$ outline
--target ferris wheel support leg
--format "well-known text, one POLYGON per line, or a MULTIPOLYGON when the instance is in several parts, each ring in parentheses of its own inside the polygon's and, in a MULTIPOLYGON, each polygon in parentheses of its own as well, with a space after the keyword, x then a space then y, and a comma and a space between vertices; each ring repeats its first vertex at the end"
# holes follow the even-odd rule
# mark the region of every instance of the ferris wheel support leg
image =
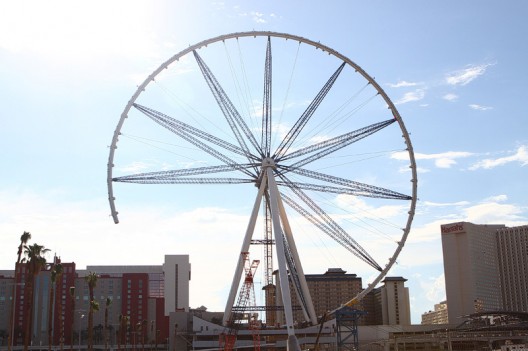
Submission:
MULTIPOLYGON (((253 208, 242 245, 241 252, 248 252, 255 226, 266 185, 266 174, 264 174, 253 208)), ((227 300, 223 318, 223 325, 225 325, 230 318, 232 309, 234 303, 244 267, 244 261, 241 255, 238 258, 236 267, 229 295, 227 300)))
POLYGON ((290 289, 289 284, 285 249, 283 239, 283 231, 280 221, 279 204, 278 206, 279 196, 279 192, 273 175, 273 171, 271 167, 267 167, 267 180, 270 197, 270 204, 273 227, 275 234, 275 243, 277 251, 277 258, 279 269, 279 278, 282 295, 286 325, 288 336, 288 340, 296 338, 294 328, 290 289))
POLYGON ((318 323, 317 318, 313 304, 304 273, 300 259, 293 236, 292 232, 286 213, 281 197, 278 197, 278 205, 287 241, 291 250, 297 273, 291 272, 289 274, 297 274, 300 284, 301 291, 297 292, 298 296, 301 293, 307 306, 302 306, 305 319, 309 320, 314 326, 318 323))

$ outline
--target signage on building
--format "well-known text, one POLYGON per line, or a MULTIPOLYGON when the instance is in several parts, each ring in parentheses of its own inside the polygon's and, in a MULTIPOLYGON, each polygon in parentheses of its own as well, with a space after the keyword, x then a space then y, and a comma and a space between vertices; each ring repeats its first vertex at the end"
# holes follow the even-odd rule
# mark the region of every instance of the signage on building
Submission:
POLYGON ((457 223, 449 224, 445 225, 441 225, 441 233, 444 234, 452 234, 459 233, 464 231, 463 222, 461 222, 457 223))

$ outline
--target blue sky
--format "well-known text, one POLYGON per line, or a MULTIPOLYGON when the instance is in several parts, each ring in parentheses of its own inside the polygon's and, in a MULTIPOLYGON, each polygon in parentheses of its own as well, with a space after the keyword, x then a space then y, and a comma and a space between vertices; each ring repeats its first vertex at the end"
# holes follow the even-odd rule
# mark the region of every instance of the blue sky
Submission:
MULTIPOLYGON (((5 1, 0 4, 0 91, 1 100, 0 137, 2 164, 0 171, 0 231, 4 244, 0 249, 0 269, 12 269, 19 237, 26 230, 32 232, 35 241, 55 251, 66 261, 75 261, 81 269, 88 264, 161 264, 164 254, 191 254, 193 277, 191 283, 191 307, 206 306, 211 310, 222 310, 234 261, 249 213, 245 201, 231 206, 207 203, 206 190, 193 190, 196 196, 179 194, 178 201, 167 201, 157 188, 127 187, 117 194, 121 223, 113 224, 107 200, 106 167, 110 142, 121 112, 138 85, 164 61, 194 43, 223 34, 254 30, 284 32, 317 41, 344 54, 376 79, 397 107, 411 136, 418 168, 418 202, 415 220, 407 243, 390 275, 401 275, 408 279, 413 322, 419 323, 420 315, 445 298, 439 224, 457 221, 517 225, 528 223, 528 189, 526 182, 528 168, 527 75, 528 42, 527 3, 523 1, 498 2, 488 1, 399 2, 381 1, 286 2, 183 1, 47 2, 5 1), (218 228, 230 228, 219 235, 218 228)), ((322 273, 337 263, 322 256, 309 260, 307 273, 322 273)), ((354 274, 354 266, 342 267, 354 274)))

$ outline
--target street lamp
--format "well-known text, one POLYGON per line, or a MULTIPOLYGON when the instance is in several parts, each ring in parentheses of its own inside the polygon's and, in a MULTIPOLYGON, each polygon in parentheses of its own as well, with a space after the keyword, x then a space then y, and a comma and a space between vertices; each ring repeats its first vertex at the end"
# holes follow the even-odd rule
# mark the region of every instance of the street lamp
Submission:
POLYGON ((82 327, 81 324, 82 320, 85 316, 86 315, 81 313, 86 311, 84 310, 76 310, 76 312, 78 312, 80 316, 79 319, 79 351, 81 348, 82 331, 82 327))

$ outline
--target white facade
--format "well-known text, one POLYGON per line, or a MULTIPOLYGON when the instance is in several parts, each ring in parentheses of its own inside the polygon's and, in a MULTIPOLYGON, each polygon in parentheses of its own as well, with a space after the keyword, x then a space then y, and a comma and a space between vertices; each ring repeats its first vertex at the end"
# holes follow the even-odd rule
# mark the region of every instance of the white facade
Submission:
POLYGON ((189 312, 189 282, 191 278, 191 267, 189 261, 189 255, 165 255, 165 260, 163 265, 163 269, 165 281, 165 285, 164 289, 165 295, 165 315, 169 315, 171 312, 182 311, 189 312))
POLYGON ((462 317, 482 310, 491 311, 501 310, 500 275, 497 256, 496 231, 505 225, 477 225, 466 222, 460 222, 442 225, 441 229, 446 295, 449 308, 449 324, 456 324, 463 321, 462 317))

